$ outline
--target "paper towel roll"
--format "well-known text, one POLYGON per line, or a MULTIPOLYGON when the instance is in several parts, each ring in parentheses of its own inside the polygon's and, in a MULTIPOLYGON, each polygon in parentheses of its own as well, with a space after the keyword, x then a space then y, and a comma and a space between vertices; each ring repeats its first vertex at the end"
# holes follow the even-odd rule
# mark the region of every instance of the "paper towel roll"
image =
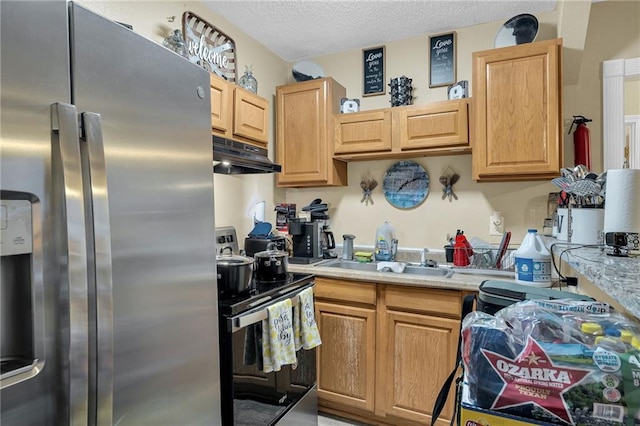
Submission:
POLYGON ((258 201, 260 202, 256 203, 254 217, 254 222, 264 222, 265 220, 265 208, 266 202, 264 201, 258 201))
POLYGON ((636 233, 640 232, 640 169, 616 169, 607 171, 605 207, 604 232, 621 232, 636 233))

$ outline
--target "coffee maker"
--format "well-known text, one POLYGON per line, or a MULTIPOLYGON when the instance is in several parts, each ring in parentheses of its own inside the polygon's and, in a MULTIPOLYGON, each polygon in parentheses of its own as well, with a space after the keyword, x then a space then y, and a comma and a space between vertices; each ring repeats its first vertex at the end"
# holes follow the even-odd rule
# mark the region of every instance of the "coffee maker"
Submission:
POLYGON ((330 226, 326 220, 318 220, 319 225, 321 228, 321 235, 322 257, 325 259, 332 259, 337 258, 337 253, 334 251, 335 247, 335 240, 333 232, 331 230, 330 226))
POLYGON ((307 221, 304 219, 290 219, 289 226, 289 232, 292 238, 293 246, 293 256, 288 260, 292 263, 313 263, 323 259, 323 248, 322 243, 323 239, 322 224, 317 221, 307 221))

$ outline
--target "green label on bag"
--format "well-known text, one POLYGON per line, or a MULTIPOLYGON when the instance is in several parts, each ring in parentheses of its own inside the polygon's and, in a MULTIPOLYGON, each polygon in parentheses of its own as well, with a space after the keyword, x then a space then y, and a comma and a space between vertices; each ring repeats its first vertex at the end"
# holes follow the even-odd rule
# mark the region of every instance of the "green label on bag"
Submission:
POLYGON ((639 423, 634 423, 634 419, 640 419, 640 351, 636 351, 628 352, 620 355, 622 362, 622 374, 624 390, 624 396, 628 414, 626 424, 628 426, 633 426, 639 423))

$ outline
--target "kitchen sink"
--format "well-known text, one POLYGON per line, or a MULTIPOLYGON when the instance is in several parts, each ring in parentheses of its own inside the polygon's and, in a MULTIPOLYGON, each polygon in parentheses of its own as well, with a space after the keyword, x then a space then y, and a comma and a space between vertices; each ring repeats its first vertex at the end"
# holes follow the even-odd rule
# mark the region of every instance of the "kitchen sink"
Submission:
MULTIPOLYGON (((350 261, 339 259, 331 259, 320 262, 315 266, 337 268, 370 272, 391 273, 395 272, 377 271, 377 263, 362 263, 355 261, 350 261)), ((427 267, 408 264, 405 268, 402 274, 449 278, 455 273, 450 269, 441 268, 435 267, 427 267)))
POLYGON ((429 276, 449 278, 455 273, 450 269, 435 267, 428 267, 411 265, 407 265, 402 273, 407 274, 425 276, 429 276))
POLYGON ((355 261, 347 261, 339 259, 329 259, 331 260, 326 260, 319 263, 316 266, 330 267, 362 271, 375 272, 377 271, 377 263, 363 263, 355 261))

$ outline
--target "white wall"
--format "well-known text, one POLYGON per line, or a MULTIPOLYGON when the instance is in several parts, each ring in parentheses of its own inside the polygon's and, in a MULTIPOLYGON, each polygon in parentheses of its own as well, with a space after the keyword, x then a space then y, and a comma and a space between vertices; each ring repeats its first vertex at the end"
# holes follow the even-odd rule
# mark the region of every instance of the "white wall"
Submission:
MULTIPOLYGON (((380 188, 373 192, 375 206, 364 207, 360 202, 360 178, 369 171, 380 183, 386 170, 394 161, 351 162, 348 167, 350 185, 346 188, 308 189, 287 189, 287 201, 303 205, 318 196, 331 205, 334 232, 339 236, 345 233, 354 233, 361 244, 371 244, 377 227, 385 220, 389 220, 396 226, 401 246, 438 248, 445 242, 446 235, 463 228, 466 235, 479 237, 495 244, 500 238, 489 236, 489 217, 494 210, 503 212, 506 230, 512 230, 512 243, 519 244, 530 227, 541 230, 546 213, 547 194, 558 189, 547 181, 503 183, 476 183, 471 178, 471 155, 414 159, 428 171, 432 184, 430 194, 422 205, 412 210, 404 211, 392 207, 384 198, 380 188), (461 200, 451 203, 441 200, 441 186, 437 179, 449 166, 462 176, 455 189, 461 200)), ((577 81, 563 87, 563 103, 565 166, 573 166, 573 150, 572 137, 567 134, 572 115, 584 115, 591 118, 592 168, 596 171, 602 171, 602 135, 601 62, 606 59, 637 57, 640 46, 640 2, 610 1, 592 3, 583 55, 565 55, 564 68, 578 68, 577 81)), ((428 89, 427 35, 386 44, 387 67, 385 79, 404 75, 413 78, 415 105, 446 99, 446 88, 428 89)), ((362 98, 362 51, 358 49, 313 59, 329 74, 347 88, 347 97, 361 98, 362 110, 389 106, 390 95, 362 98)), ((471 80, 471 52, 492 48, 494 35, 503 22, 495 22, 457 29, 457 80, 471 80)), ((540 23, 539 40, 556 37, 559 16, 553 11, 536 15, 540 23)))
POLYGON ((628 80, 627 82, 625 78, 624 87, 624 107, 625 115, 640 115, 640 78, 634 78, 628 80))
MULTIPOLYGON (((246 65, 252 66, 254 75, 258 82, 258 94, 270 101, 270 123, 274 123, 274 108, 275 86, 286 83, 288 67, 285 61, 269 51, 257 41, 249 37, 234 26, 198 1, 113 1, 79 0, 85 7, 112 20, 132 25, 135 32, 159 44, 168 36, 173 29, 182 29, 182 16, 185 11, 191 11, 222 31, 235 40, 238 63, 238 77, 243 73, 246 65), (168 17, 176 17, 173 23, 169 22, 168 17)), ((235 225, 239 235, 245 235, 250 231, 252 224, 252 208, 254 202, 262 199, 267 200, 266 220, 275 222, 274 205, 273 201, 276 197, 275 179, 273 175, 231 176, 214 174, 215 194, 215 226, 235 225)), ((270 157, 274 159, 274 125, 270 127, 269 146, 270 157)))
MULTIPOLYGON (((412 210, 400 210, 388 203, 383 196, 381 185, 374 191, 373 198, 376 204, 368 207, 361 203, 360 180, 365 173, 370 173, 381 184, 385 171, 398 160, 358 162, 348 164, 349 182, 348 188, 306 189, 287 189, 287 201, 304 205, 318 196, 331 205, 332 226, 339 240, 343 233, 356 234, 356 243, 372 245, 376 228, 388 219, 395 227, 401 246, 442 248, 448 234, 454 235, 457 229, 463 229, 466 235, 478 237, 493 243, 499 243, 501 236, 489 236, 489 219, 493 211, 501 211, 504 217, 506 229, 514 232, 512 242, 519 243, 530 226, 540 229, 547 214, 547 194, 555 188, 547 181, 508 183, 476 183, 471 177, 471 155, 421 157, 412 159, 427 169, 430 180, 430 192, 424 203, 412 210), (437 179, 450 167, 462 177, 453 188, 460 200, 451 202, 442 199, 442 186, 437 179)), ((429 89, 428 84, 428 35, 385 44, 386 69, 385 80, 405 75, 413 79, 414 106, 447 99, 447 87, 429 89)), ((361 110, 390 107, 390 97, 388 87, 385 95, 362 98, 362 49, 357 49, 312 59, 331 76, 346 88, 348 98, 361 98, 361 110)), ((503 21, 456 29, 457 61, 457 80, 472 80, 472 52, 492 48, 495 35, 503 21)), ((538 39, 556 38, 556 13, 552 11, 537 15, 541 29, 538 39)))
MULTIPOLYGON (((376 228, 385 220, 390 220, 396 227, 401 246, 439 248, 444 243, 447 234, 463 228, 466 234, 497 243, 500 237, 489 237, 489 217, 494 210, 502 211, 505 221, 505 229, 513 231, 512 242, 519 243, 530 226, 541 229, 546 213, 547 193, 557 189, 547 181, 504 183, 476 183, 471 178, 471 155, 416 158, 427 170, 431 180, 430 194, 422 205, 409 211, 396 210, 384 199, 380 187, 373 192, 374 205, 366 207, 361 202, 360 180, 365 173, 370 173, 381 183, 385 171, 394 160, 349 163, 349 185, 339 188, 277 189, 272 175, 240 176, 215 175, 216 225, 236 225, 240 235, 245 235, 251 227, 251 208, 254 202, 263 199, 267 201, 267 220, 274 222, 273 206, 278 202, 294 202, 301 208, 316 197, 330 204, 333 229, 339 241, 343 233, 354 233, 358 244, 372 244, 376 228), (454 188, 460 201, 449 202, 441 200, 441 187, 437 178, 449 167, 462 176, 454 188)), ((581 114, 591 118, 593 167, 597 171, 602 168, 602 135, 601 62, 606 59, 640 56, 640 2, 609 0, 592 4, 585 48, 579 63, 564 63, 565 67, 580 67, 578 82, 563 88, 563 117, 565 121, 573 115, 581 114)), ((198 1, 150 1, 130 2, 81 0, 90 8, 112 19, 132 24, 135 31, 159 43, 168 35, 170 29, 182 27, 179 22, 183 12, 189 10, 199 15, 235 39, 237 45, 239 68, 252 64, 258 83, 258 93, 269 100, 273 124, 275 86, 292 81, 289 65, 198 1), (167 22, 167 16, 175 16, 178 21, 172 24, 167 22)), ((387 65, 385 79, 405 75, 414 79, 414 105, 446 99, 446 88, 428 89, 427 35, 386 44, 387 65)), ((361 110, 390 106, 388 95, 362 98, 362 54, 360 49, 312 59, 346 88, 348 97, 361 98, 361 110)), ((471 80, 471 52, 492 48, 495 34, 502 21, 457 29, 457 80, 471 80)), ((556 37, 558 15, 552 11, 537 15, 540 22, 539 40, 556 37)), ((571 165, 573 161, 572 142, 565 128, 565 165, 571 165)), ((270 132, 270 152, 273 159, 274 130, 273 125, 270 132)))

